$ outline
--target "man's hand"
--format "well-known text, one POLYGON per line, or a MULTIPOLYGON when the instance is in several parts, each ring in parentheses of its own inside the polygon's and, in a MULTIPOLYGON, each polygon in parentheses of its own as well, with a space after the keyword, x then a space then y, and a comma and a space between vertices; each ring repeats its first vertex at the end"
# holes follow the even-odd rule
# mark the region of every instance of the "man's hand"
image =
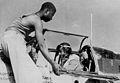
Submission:
POLYGON ((60 71, 62 68, 60 65, 55 62, 52 66, 53 71, 56 75, 60 76, 60 71))

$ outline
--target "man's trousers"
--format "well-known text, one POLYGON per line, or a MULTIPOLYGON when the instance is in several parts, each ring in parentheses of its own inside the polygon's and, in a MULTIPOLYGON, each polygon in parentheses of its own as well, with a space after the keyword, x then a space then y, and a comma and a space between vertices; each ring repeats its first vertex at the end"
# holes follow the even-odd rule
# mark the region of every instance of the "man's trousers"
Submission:
POLYGON ((6 31, 1 39, 1 46, 4 54, 9 58, 10 58, 10 59, 12 66, 13 71, 16 83, 42 83, 42 77, 39 69, 38 69, 33 61, 29 55, 28 55, 26 47, 26 43, 24 39, 24 36, 19 32, 13 30, 10 30, 6 31))

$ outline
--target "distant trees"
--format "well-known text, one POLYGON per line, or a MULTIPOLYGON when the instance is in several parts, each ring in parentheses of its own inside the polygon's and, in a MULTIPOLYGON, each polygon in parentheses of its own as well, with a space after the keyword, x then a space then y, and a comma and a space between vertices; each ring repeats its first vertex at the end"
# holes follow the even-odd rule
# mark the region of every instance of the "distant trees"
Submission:
POLYGON ((96 53, 100 54, 102 57, 103 58, 113 59, 117 59, 120 60, 120 54, 117 54, 112 51, 102 48, 97 47, 93 47, 93 49, 94 49, 96 53))

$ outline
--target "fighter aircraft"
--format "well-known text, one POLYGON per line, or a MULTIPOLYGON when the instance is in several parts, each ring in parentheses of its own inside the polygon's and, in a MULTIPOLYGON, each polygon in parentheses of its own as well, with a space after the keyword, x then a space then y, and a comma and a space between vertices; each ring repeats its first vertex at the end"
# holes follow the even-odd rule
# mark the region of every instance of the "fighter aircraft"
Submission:
MULTIPOLYGON (((65 82, 74 83, 119 83, 120 81, 119 77, 118 75, 120 66, 119 65, 120 62, 115 62, 113 55, 115 55, 113 52, 108 50, 96 47, 91 46, 93 45, 87 44, 84 42, 89 38, 88 36, 71 33, 67 32, 52 30, 48 29, 44 29, 44 32, 43 32, 46 38, 46 44, 47 42, 49 52, 53 54, 54 61, 56 61, 63 69, 60 70, 60 76, 56 76, 51 69, 46 71, 43 71, 43 73, 48 72, 49 74, 49 76, 42 75, 44 80, 43 83, 61 83, 65 82), (76 44, 77 43, 79 44, 76 44), (115 65, 116 64, 118 65, 115 65)), ((35 36, 34 38, 32 37, 26 45, 28 46, 32 45, 36 50, 37 54, 39 51, 39 47, 38 45, 35 36)), ((6 58, 1 55, 1 59, 8 67, 9 62, 10 63, 9 59, 6 58)), ((11 71, 10 72, 11 75, 7 76, 8 77, 13 80, 13 81, 5 82, 4 80, 4 83, 14 83, 14 78, 14 77, 11 71)), ((34 62, 37 63, 36 60, 33 59, 34 62)), ((116 55, 117 59, 119 56, 116 55)), ((3 69, 1 68, 0 68, 1 71, 3 69)), ((1 77, 0 77, 0 78, 4 79, 1 77)), ((2 67, 1 65, 0 67, 2 67)), ((47 66, 46 68, 48 68, 47 66)), ((42 70, 44 70, 43 68, 42 70)))
MULTIPOLYGON (((114 66, 110 67, 110 65, 108 65, 107 61, 111 63, 109 64, 115 64, 116 62, 112 62, 113 58, 110 57, 113 57, 115 54, 113 52, 102 48, 94 47, 89 44, 84 44, 85 40, 87 40, 89 38, 88 36, 76 34, 65 32, 53 30, 45 29, 44 32, 45 35, 49 33, 48 40, 50 37, 51 41, 53 36, 53 40, 54 44, 60 44, 55 47, 50 48, 48 45, 49 49, 47 49, 51 52, 55 53, 54 60, 64 68, 67 62, 67 66, 65 70, 61 70, 61 76, 63 76, 65 78, 66 74, 69 78, 69 76, 75 80, 69 81, 67 82, 71 83, 113 83, 119 80, 119 79, 116 74, 118 73, 117 70, 118 72, 119 66, 117 62, 117 65, 117 66, 114 66), (72 50, 72 46, 70 46, 72 43, 69 41, 74 40, 73 36, 74 37, 80 39, 79 43, 76 50, 72 50), (73 55, 77 56, 78 59, 72 58, 70 61, 70 56, 75 56, 73 55), (54 42, 57 40, 59 39, 62 40, 57 43, 54 42), (85 56, 84 52, 86 52, 87 56, 87 58, 83 57, 85 56), (78 68, 75 69, 76 63, 78 67, 78 68), (114 69, 117 73, 113 73, 114 71, 114 69), (85 81, 81 82, 81 80, 82 79, 85 81), (52 35, 50 35, 51 32, 52 35), (58 60, 55 59, 58 58, 58 60), (57 36, 56 38, 54 37, 57 36), (68 65, 69 64, 71 65, 68 65)), ((30 44, 34 39, 31 40, 31 41, 26 44, 30 44)), ((74 43, 72 44, 77 43, 75 41, 71 41, 74 43)), ((61 83, 59 79, 59 82, 57 81, 55 82, 61 83)), ((116 54, 116 57, 119 57, 119 55, 117 56, 116 54)), ((58 78, 62 79, 59 77, 57 77, 58 80, 58 78)), ((65 82, 67 79, 64 79, 65 82)), ((54 79, 56 78, 54 77, 53 77, 54 79)), ((74 48, 74 44, 73 46, 74 48)))

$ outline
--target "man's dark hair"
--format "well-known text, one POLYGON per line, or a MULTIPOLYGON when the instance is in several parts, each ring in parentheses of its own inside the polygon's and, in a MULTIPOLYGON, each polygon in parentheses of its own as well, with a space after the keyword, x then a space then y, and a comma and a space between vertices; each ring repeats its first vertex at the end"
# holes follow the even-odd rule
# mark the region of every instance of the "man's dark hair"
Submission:
POLYGON ((46 8, 54 13, 56 12, 56 8, 53 3, 49 2, 46 2, 42 4, 40 11, 42 11, 46 9, 46 8))

